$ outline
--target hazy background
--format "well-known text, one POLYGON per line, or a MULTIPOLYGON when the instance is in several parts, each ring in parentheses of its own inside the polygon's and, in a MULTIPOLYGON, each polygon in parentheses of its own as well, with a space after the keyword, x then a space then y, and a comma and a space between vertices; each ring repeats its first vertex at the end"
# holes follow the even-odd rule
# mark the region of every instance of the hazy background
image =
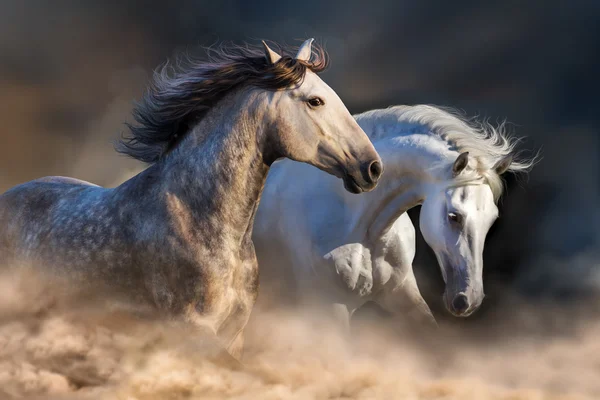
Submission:
MULTIPOLYGON (((396 104, 430 103, 461 108, 468 114, 511 121, 514 134, 527 137, 522 149, 542 150, 543 159, 525 180, 507 179, 508 190, 501 203, 501 218, 489 235, 484 256, 487 299, 483 308, 470 322, 492 317, 510 293, 528 296, 532 299, 574 300, 600 289, 600 271, 598 267, 600 212, 599 120, 600 2, 596 1, 385 1, 184 1, 156 3, 128 1, 1 1, 0 5, 0 190, 44 175, 68 175, 109 186, 140 165, 115 154, 110 144, 123 130, 134 100, 139 98, 153 68, 176 52, 225 40, 255 42, 262 38, 293 44, 313 36, 328 49, 333 65, 323 76, 353 112, 396 104)), ((422 288, 434 310, 440 311, 441 282, 434 257, 419 238, 417 270, 422 288)))

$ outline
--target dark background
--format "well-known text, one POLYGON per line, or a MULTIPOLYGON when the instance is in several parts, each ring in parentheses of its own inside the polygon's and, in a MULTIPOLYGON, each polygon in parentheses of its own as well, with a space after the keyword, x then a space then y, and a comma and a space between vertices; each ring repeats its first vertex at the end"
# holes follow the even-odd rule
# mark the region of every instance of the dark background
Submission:
MULTIPOLYGON (((454 107, 495 121, 507 118, 515 135, 528 136, 521 149, 542 152, 543 159, 524 180, 507 177, 507 192, 501 202, 501 218, 489 234, 484 257, 487 298, 479 320, 514 292, 533 299, 576 300, 600 288, 599 253, 599 117, 600 2, 596 1, 388 1, 186 1, 154 3, 127 1, 9 1, 0 2, 0 190, 44 175, 69 175, 107 185, 117 184, 125 172, 137 169, 138 165, 115 154, 109 142, 122 132, 134 99, 139 98, 153 68, 178 51, 188 51, 220 41, 255 42, 262 38, 297 45, 305 38, 314 37, 329 50, 332 66, 323 76, 353 112, 397 104, 427 103, 454 107)), ((441 283, 435 260, 420 238, 417 267, 420 283, 433 309, 440 310, 441 283)))

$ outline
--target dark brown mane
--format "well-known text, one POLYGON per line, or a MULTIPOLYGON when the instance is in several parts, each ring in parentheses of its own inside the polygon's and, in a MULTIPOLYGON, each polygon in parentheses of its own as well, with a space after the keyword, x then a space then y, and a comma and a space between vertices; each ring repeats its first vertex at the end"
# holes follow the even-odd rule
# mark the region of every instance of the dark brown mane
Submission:
POLYGON ((287 50, 279 48, 283 57, 274 64, 267 62, 262 48, 245 46, 209 48, 209 60, 204 62, 188 60, 183 68, 179 62, 175 68, 168 62, 155 72, 154 77, 140 103, 136 104, 133 113, 135 124, 127 124, 130 134, 119 141, 116 146, 117 151, 147 163, 154 163, 170 151, 173 147, 189 129, 192 122, 197 121, 228 92, 242 85, 249 85, 275 91, 301 82, 308 68, 317 73, 327 68, 327 55, 321 47, 313 45, 313 56, 310 62, 296 60, 287 50))

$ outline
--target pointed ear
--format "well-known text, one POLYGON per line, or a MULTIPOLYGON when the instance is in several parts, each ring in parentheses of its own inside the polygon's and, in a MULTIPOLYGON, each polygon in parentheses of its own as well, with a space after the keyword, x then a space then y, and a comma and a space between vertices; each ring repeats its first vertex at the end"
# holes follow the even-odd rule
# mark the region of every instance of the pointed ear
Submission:
POLYGON ((262 42, 265 52, 265 57, 268 63, 273 64, 280 60, 281 59, 281 55, 280 55, 274 51, 268 46, 264 40, 262 42))
POLYGON ((468 164, 468 160, 469 152, 464 152, 459 155, 455 161, 452 168, 453 176, 455 177, 461 173, 467 166, 468 164))
POLYGON ((312 43, 315 39, 311 38, 303 42, 303 43, 300 47, 296 56, 296 59, 303 61, 309 61, 311 57, 312 53, 312 43))
POLYGON ((507 155, 496 163, 493 168, 499 176, 505 173, 509 168, 513 161, 513 156, 509 154, 510 155, 507 155))

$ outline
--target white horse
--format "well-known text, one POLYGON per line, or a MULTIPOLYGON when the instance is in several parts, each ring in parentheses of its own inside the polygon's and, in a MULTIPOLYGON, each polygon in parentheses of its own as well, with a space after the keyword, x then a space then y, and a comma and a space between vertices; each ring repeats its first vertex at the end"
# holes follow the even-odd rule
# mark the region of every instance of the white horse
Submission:
POLYGON ((459 118, 456 114, 432 106, 419 105, 394 107, 366 112, 354 117, 370 138, 384 161, 385 171, 377 189, 362 196, 349 195, 336 185, 334 179, 304 165, 283 160, 274 165, 268 178, 263 199, 256 218, 253 237, 260 265, 263 295, 278 289, 273 283, 277 282, 287 297, 293 289, 299 302, 318 302, 329 307, 347 325, 353 312, 367 301, 374 301, 393 314, 414 312, 435 324, 429 308, 419 292, 412 267, 415 250, 415 230, 405 211, 421 204, 420 227, 426 241, 436 254, 446 286, 443 297, 446 308, 455 316, 466 317, 479 307, 484 297, 482 277, 484 243, 488 230, 498 217, 497 201, 504 188, 500 176, 507 171, 524 171, 532 165, 532 161, 517 161, 512 157, 517 140, 509 139, 502 128, 459 118))

